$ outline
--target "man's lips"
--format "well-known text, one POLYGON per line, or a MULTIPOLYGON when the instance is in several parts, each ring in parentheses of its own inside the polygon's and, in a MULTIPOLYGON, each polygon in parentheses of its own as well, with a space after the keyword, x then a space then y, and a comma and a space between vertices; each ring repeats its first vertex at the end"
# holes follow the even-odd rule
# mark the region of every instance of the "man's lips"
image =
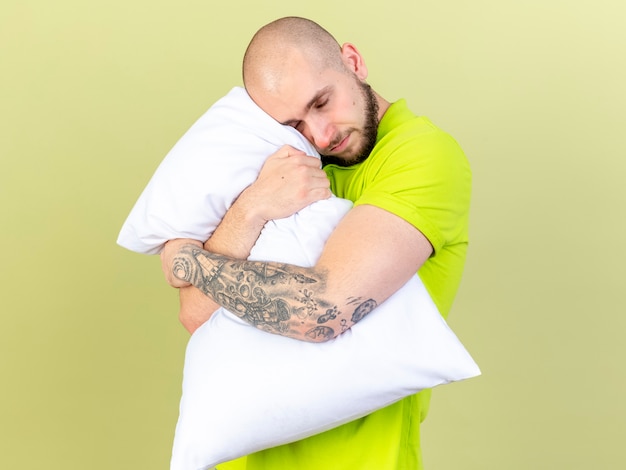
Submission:
POLYGON ((336 145, 330 148, 330 152, 334 152, 338 153, 344 150, 346 147, 348 143, 349 139, 349 134, 348 134, 336 145))

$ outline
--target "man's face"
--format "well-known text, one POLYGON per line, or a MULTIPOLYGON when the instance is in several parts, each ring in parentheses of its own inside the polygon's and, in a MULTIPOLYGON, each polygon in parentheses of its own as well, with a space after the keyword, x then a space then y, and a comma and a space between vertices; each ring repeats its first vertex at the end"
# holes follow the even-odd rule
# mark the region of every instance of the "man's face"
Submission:
POLYGON ((337 138, 337 142, 341 142, 345 139, 353 139, 355 144, 353 153, 339 154, 327 153, 318 149, 325 164, 334 164, 342 166, 350 166, 363 161, 368 157, 375 145, 377 136, 378 124, 378 104, 375 96, 370 86, 354 77, 363 99, 363 105, 362 116, 363 122, 360 128, 354 127, 345 131, 345 137, 341 135, 337 138))
POLYGON ((348 166, 365 160, 375 144, 378 124, 378 103, 371 88, 348 70, 342 71, 331 69, 315 70, 302 58, 297 58, 289 63, 289 69, 283 72, 277 86, 271 91, 264 90, 259 87, 250 87, 249 92, 258 105, 280 123, 294 127, 306 137, 323 157, 324 162, 348 166))

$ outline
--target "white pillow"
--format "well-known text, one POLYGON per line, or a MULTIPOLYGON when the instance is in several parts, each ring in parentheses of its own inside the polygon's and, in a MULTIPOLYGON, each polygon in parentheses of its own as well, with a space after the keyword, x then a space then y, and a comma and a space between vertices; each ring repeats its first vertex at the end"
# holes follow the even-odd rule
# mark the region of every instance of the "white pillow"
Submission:
MULTIPOLYGON (((217 464, 260 450, 304 438, 365 415, 425 388, 478 375, 478 367, 439 314, 417 274, 400 290, 350 330, 330 342, 319 344, 307 343, 262 332, 221 308, 191 336, 186 353, 182 396, 171 461, 171 470, 208 469, 217 464)), ((157 253, 167 239, 185 237, 205 240, 215 228, 236 196, 254 180, 266 157, 286 142, 311 154, 315 154, 309 143, 290 128, 282 126, 253 104, 243 89, 235 88, 214 106, 187 132, 162 163, 128 217, 118 240, 122 246, 142 253, 157 253)), ((349 201, 333 198, 313 204, 293 216, 267 223, 251 253, 250 259, 268 259, 309 266, 316 262, 327 238, 341 218, 352 207, 349 201)))
MULTIPOLYGON (((407 284, 350 330, 330 342, 318 344, 303 342, 262 332, 224 309, 219 310, 193 334, 188 345, 184 369, 183 390, 171 464, 171 470, 208 469, 219 463, 260 450, 304 438, 358 418, 423 389, 477 375, 478 368, 436 309, 418 276, 414 276, 407 284)), ((251 256, 255 259, 297 260, 302 266, 314 263, 323 247, 324 240, 301 236, 301 227, 322 229, 317 233, 329 234, 350 205, 339 206, 340 199, 318 202, 297 214, 295 224, 284 219, 266 226, 251 256)))
POLYGON ((160 252, 164 243, 175 238, 192 238, 203 242, 208 239, 238 195, 255 180, 266 158, 281 146, 288 144, 313 156, 319 156, 313 146, 299 133, 290 127, 281 125, 258 107, 249 97, 245 89, 236 87, 211 107, 204 115, 200 117, 176 144, 161 163, 137 201, 121 230, 117 241, 121 246, 140 253, 153 254, 160 252))

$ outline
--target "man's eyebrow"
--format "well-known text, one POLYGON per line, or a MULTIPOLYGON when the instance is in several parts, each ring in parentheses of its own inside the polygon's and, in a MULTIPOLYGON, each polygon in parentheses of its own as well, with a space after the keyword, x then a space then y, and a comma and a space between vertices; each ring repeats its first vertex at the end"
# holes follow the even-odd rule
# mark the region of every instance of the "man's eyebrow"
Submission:
MULTIPOLYGON (((307 111, 312 108, 315 104, 320 98, 331 90, 332 86, 328 85, 317 92, 314 96, 305 106, 305 110, 307 111)), ((290 119, 284 122, 281 122, 281 125, 292 126, 300 121, 299 119, 290 119)))

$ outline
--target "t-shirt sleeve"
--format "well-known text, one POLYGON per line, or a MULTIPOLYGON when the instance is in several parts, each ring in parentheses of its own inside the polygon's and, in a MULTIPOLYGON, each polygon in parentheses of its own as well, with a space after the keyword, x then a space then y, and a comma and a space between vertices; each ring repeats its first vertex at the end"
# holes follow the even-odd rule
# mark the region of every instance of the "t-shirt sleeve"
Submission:
POLYGON ((448 134, 437 129, 416 138, 406 139, 398 139, 403 143, 386 153, 386 157, 372 170, 375 174, 370 175, 370 184, 354 205, 370 204, 393 213, 408 221, 426 236, 436 252, 446 244, 466 240, 467 234, 459 233, 467 224, 461 223, 460 218, 467 217, 471 180, 471 175, 467 159, 456 141, 448 134))

